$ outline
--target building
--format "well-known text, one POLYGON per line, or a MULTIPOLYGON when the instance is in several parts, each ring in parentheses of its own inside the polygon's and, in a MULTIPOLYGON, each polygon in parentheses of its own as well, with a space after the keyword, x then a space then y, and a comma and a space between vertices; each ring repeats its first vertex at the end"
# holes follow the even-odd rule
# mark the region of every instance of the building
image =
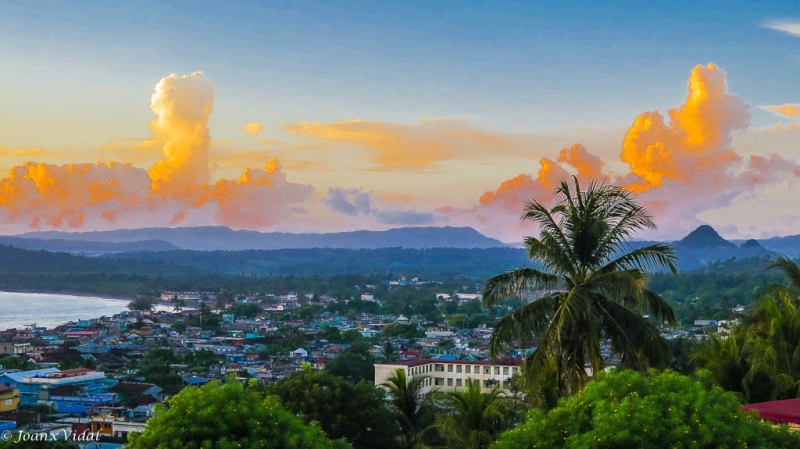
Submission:
POLYGON ((458 360, 454 361, 433 359, 413 359, 396 361, 389 363, 375 364, 375 384, 379 385, 387 380, 396 369, 404 369, 408 378, 421 375, 427 377, 424 391, 429 391, 434 388, 449 389, 464 387, 468 378, 481 382, 482 390, 488 392, 495 384, 507 391, 510 387, 509 379, 514 375, 519 374, 519 367, 517 363, 506 362, 476 361, 458 360))
POLYGON ((0 412, 4 412, 16 410, 18 408, 19 400, 19 392, 17 389, 1 384, 0 385, 0 412))
POLYGON ((26 405, 34 405, 41 401, 50 402, 51 391, 60 387, 69 385, 80 388, 81 394, 86 396, 106 393, 105 373, 83 368, 61 371, 54 368, 37 370, 12 373, 6 373, 0 376, 0 384, 19 390, 19 403, 26 405))

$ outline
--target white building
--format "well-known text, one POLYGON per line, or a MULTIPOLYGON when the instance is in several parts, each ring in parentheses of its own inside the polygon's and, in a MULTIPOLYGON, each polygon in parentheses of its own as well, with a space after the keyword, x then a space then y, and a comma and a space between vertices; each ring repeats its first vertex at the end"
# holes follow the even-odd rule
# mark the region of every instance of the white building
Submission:
POLYGON ((519 373, 519 366, 513 363, 482 361, 448 360, 431 359, 397 360, 391 363, 375 364, 375 384, 379 385, 385 382, 396 369, 404 369, 408 378, 415 376, 427 376, 424 391, 429 391, 434 388, 449 389, 464 387, 468 378, 479 381, 483 391, 488 392, 495 384, 507 391, 510 387, 510 378, 514 375, 519 373))

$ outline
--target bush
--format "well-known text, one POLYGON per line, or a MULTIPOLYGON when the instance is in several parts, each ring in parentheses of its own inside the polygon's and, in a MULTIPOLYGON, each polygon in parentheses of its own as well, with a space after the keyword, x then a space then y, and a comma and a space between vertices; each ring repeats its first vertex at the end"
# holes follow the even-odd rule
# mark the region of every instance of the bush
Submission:
POLYGON ((255 391, 247 390, 238 382, 232 380, 222 386, 213 381, 200 388, 186 388, 169 400, 167 407, 157 406, 154 417, 149 420, 143 434, 130 433, 127 449, 270 449, 344 449, 351 447, 342 440, 331 441, 318 426, 305 424, 302 419, 285 410, 281 405, 278 398, 271 396, 265 398, 255 391))
POLYGON ((701 383, 671 371, 660 373, 651 372, 649 377, 630 370, 600 375, 575 397, 560 400, 558 406, 547 413, 537 409, 530 410, 527 421, 513 430, 505 433, 493 447, 498 449, 511 448, 606 448, 632 447, 661 448, 765 448, 800 447, 800 436, 790 434, 786 427, 775 427, 761 422, 757 415, 739 410, 740 404, 736 396, 717 387, 706 389, 701 383))

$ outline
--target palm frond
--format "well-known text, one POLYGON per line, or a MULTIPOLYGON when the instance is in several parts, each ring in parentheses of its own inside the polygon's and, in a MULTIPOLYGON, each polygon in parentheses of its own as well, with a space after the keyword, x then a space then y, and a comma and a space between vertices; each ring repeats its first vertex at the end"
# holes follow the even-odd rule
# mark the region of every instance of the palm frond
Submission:
POLYGON ((550 289, 557 285, 559 278, 551 274, 532 268, 525 267, 509 271, 509 272, 490 278, 484 285, 482 292, 483 307, 488 309, 494 306, 497 301, 500 301, 509 297, 516 296, 528 290, 550 289))

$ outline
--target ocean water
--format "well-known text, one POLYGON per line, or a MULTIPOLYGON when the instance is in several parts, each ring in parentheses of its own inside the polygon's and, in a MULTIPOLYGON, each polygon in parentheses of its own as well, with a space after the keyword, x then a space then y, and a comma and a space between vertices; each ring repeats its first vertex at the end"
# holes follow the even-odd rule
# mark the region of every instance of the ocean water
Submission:
POLYGON ((42 293, 26 293, 0 292, 0 330, 12 328, 22 328, 28 325, 35 324, 42 327, 52 328, 67 322, 113 315, 125 311, 129 301, 114 299, 42 293))

